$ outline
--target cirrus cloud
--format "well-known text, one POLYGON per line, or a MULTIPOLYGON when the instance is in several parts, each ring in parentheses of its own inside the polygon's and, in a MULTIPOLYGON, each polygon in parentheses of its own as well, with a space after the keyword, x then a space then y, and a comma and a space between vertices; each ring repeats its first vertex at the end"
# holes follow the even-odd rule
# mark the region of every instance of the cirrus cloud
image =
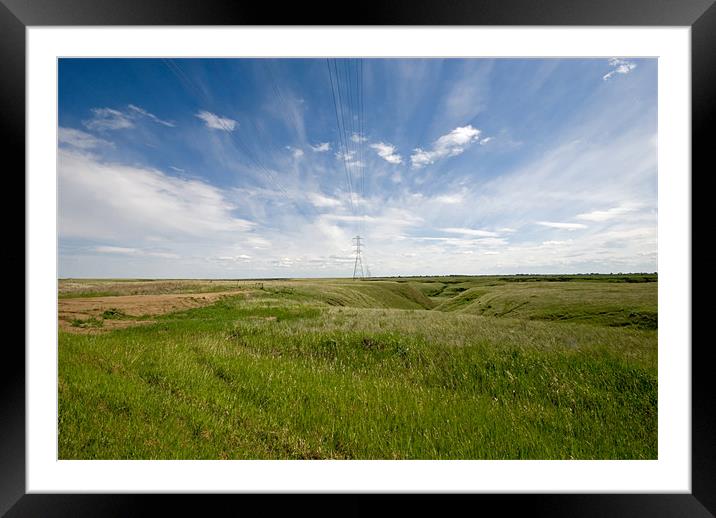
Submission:
POLYGON ((98 138, 88 133, 74 128, 60 127, 58 130, 58 142, 78 149, 83 149, 83 150, 96 148, 102 146, 114 146, 111 142, 98 138))
POLYGON ((588 228, 585 224, 578 223, 558 222, 542 221, 538 221, 537 224, 547 227, 552 228, 571 231, 588 228))
POLYGON ((83 124, 87 129, 95 131, 108 131, 134 128, 137 122, 143 119, 148 119, 156 123, 169 127, 175 127, 175 123, 161 119, 152 113, 136 105, 129 104, 126 110, 122 110, 105 107, 106 108, 91 108, 92 118, 82 121, 83 124))

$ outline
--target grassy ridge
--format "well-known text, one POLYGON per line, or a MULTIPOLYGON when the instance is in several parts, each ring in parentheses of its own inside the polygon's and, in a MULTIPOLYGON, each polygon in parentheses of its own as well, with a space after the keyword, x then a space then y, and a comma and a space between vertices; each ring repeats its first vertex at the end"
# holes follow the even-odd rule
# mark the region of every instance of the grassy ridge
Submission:
MULTIPOLYGON (((382 280, 362 283, 346 281, 275 281, 246 296, 224 298, 213 305, 158 317, 157 323, 92 335, 59 332, 59 458, 478 458, 482 459, 657 458, 657 383, 656 330, 635 325, 616 327, 610 318, 562 321, 533 318, 560 303, 563 311, 589 312, 626 296, 611 284, 580 298, 576 291, 560 297, 545 283, 544 303, 498 316, 503 307, 533 299, 531 290, 516 282, 517 292, 507 290, 507 282, 488 286, 481 279, 456 283, 382 280), (481 314, 473 304, 491 297, 495 314, 481 314), (444 296, 445 288, 466 283, 465 290, 444 296)), ((640 291, 622 309, 655 308, 655 291, 640 291)), ((629 290, 643 285, 624 284, 629 290)))
POLYGON ((571 321, 618 327, 631 326, 648 329, 657 329, 657 283, 626 284, 628 283, 599 284, 594 282, 571 282, 567 284, 556 282, 526 283, 511 283, 490 287, 467 287, 457 295, 448 299, 436 308, 442 311, 460 311, 489 316, 535 319, 536 320, 571 321))

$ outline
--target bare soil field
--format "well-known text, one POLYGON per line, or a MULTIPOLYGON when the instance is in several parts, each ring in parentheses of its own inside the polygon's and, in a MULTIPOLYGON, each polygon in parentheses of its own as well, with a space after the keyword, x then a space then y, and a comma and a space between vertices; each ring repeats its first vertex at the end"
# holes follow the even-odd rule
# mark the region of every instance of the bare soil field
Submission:
POLYGON ((59 325, 64 331, 80 333, 94 333, 142 324, 153 323, 152 316, 209 305, 226 296, 236 296, 243 291, 238 289, 230 291, 187 293, 174 293, 150 295, 129 295, 77 298, 59 298, 58 303, 58 313, 59 325))

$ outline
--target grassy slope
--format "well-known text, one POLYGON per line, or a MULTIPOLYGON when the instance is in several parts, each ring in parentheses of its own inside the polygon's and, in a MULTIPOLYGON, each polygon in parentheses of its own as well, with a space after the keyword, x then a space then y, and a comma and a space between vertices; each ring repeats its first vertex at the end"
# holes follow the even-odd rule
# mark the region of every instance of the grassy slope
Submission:
POLYGON ((211 306, 164 316, 155 324, 94 335, 59 334, 60 458, 657 458, 656 408, 657 404, 656 331, 640 325, 617 327, 613 316, 601 316, 597 309, 613 306, 632 311, 656 311, 656 284, 580 283, 519 283, 470 278, 441 280, 384 280, 361 283, 337 280, 271 282, 252 296, 227 298, 211 306), (569 321, 544 321, 554 309, 593 316, 569 321), (495 316, 516 303, 530 302, 499 318, 482 315, 477 303, 491 305, 495 316), (481 293, 474 300, 459 302, 471 293, 481 293))
POLYGON ((649 329, 657 329, 657 283, 642 283, 638 284, 622 283, 568 282, 570 283, 550 282, 526 283, 508 283, 492 287, 472 287, 439 305, 438 309, 444 311, 459 311, 483 315, 544 320, 576 321, 614 326, 634 326, 649 329))

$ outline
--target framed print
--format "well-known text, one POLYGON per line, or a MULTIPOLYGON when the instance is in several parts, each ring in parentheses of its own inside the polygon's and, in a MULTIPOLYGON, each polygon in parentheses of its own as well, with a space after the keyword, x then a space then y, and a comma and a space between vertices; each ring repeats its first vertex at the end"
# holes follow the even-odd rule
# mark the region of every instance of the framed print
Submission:
POLYGON ((715 508, 713 388, 704 346, 692 344, 692 178, 709 160, 705 130, 712 120, 715 9, 711 2, 635 5, 551 2, 546 10, 526 2, 473 4, 458 1, 447 10, 429 2, 364 10, 347 24, 328 19, 320 27, 303 12, 264 13, 224 4, 125 5, 3 2, 2 13, 3 104, 9 148, 26 170, 26 349, 4 367, 2 510, 12 516, 71 513, 137 505, 132 496, 89 497, 88 493, 531 493, 520 501, 551 515, 709 515, 715 508))

